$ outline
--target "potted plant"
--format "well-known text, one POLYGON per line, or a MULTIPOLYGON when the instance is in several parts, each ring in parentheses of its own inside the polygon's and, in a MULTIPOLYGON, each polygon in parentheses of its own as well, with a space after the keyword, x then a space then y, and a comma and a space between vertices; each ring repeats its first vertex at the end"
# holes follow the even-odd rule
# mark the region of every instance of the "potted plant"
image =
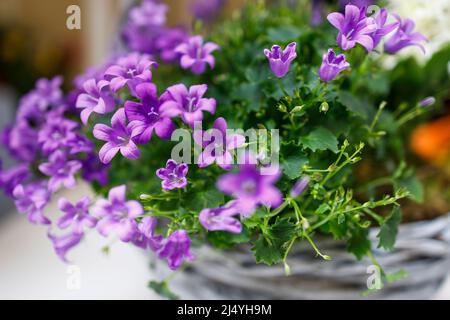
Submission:
MULTIPOLYGON (((24 164, 2 173, 2 186, 16 201, 17 207, 34 223, 53 225, 48 234, 57 254, 65 261, 67 252, 79 243, 87 229, 94 228, 104 236, 114 235, 122 241, 150 251, 171 269, 185 269, 190 293, 221 291, 226 297, 267 298, 357 298, 365 291, 372 297, 394 297, 402 287, 412 288, 423 281, 415 276, 418 269, 434 270, 425 281, 435 284, 444 277, 444 266, 448 266, 448 240, 443 235, 448 228, 447 218, 406 226, 398 232, 402 215, 401 202, 409 198, 418 200, 418 183, 404 147, 405 136, 430 110, 421 99, 399 106, 389 97, 391 72, 382 69, 380 60, 387 54, 394 54, 405 46, 424 46, 424 37, 411 31, 409 20, 396 16, 393 22, 387 21, 390 12, 382 8, 370 17, 366 8, 353 5, 333 9, 327 16, 328 23, 317 26, 310 25, 310 12, 285 5, 274 6, 258 1, 235 13, 232 19, 210 26, 207 35, 201 35, 202 23, 197 21, 192 31, 163 26, 167 6, 146 0, 130 11, 122 33, 126 50, 76 79, 74 91, 66 99, 58 87, 58 79, 43 82, 22 100, 18 120, 12 130, 21 133, 16 145, 6 145, 24 164), (45 204, 62 188, 76 187, 76 176, 91 181, 99 199, 84 198, 75 203, 59 198, 60 218, 53 222, 44 215, 45 204), (391 283, 406 277, 402 267, 409 273, 408 283, 391 283), (439 248, 432 251, 426 246, 432 238, 439 248), (399 232, 400 243, 394 252, 395 240, 399 232), (325 287, 318 279, 332 285, 325 287)), ((161 294, 173 298, 168 281, 171 276, 161 281, 151 281, 150 286, 161 294)))

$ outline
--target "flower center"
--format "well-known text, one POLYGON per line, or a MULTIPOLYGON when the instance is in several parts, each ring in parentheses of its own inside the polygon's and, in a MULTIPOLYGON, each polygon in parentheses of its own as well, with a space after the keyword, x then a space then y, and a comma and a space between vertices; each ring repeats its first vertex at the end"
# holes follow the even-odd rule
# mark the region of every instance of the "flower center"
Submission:
POLYGON ((195 110, 197 106, 197 98, 195 97, 189 97, 187 98, 188 102, 188 107, 187 105, 188 112, 192 112, 195 111, 195 110))
POLYGON ((253 194, 255 192, 256 188, 256 184, 254 180, 247 180, 242 183, 241 187, 244 192, 248 194, 253 194))
POLYGON ((134 68, 129 68, 127 72, 127 73, 130 77, 134 77, 134 73, 135 74, 137 70, 134 68))

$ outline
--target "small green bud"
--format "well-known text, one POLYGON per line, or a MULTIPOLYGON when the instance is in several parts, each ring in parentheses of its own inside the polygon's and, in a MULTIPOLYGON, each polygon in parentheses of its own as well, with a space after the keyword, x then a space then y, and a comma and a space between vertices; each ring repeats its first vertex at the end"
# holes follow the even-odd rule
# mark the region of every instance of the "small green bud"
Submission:
POLYGON ((326 113, 329 109, 329 104, 325 101, 323 102, 322 103, 320 107, 320 111, 326 113))
POLYGON ((280 105, 279 103, 278 108, 281 112, 287 112, 287 109, 285 105, 281 104, 280 105))
POLYGON ((304 105, 300 105, 302 106, 296 106, 289 112, 292 113, 297 113, 302 111, 304 107, 304 105))

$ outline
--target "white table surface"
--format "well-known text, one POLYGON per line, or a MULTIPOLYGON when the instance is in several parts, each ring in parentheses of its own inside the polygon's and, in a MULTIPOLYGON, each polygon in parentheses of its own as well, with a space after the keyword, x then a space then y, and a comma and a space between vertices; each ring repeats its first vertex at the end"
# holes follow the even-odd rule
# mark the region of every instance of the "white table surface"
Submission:
MULTIPOLYGON (((145 286, 152 277, 145 254, 141 250, 129 245, 118 242, 112 245, 109 255, 103 254, 100 249, 110 241, 99 236, 94 232, 88 234, 85 240, 67 256, 75 262, 80 271, 80 288, 75 290, 68 290, 67 283, 70 277, 68 266, 60 261, 54 253, 50 241, 46 238, 47 228, 34 226, 29 223, 23 215, 11 214, 1 221, 0 226, 0 299, 152 299, 156 298, 155 294, 145 286)), ((450 279, 448 279, 435 299, 450 299, 450 279)), ((90 192, 87 188, 80 188, 65 195, 72 201, 90 192)), ((48 212, 57 212, 56 206, 53 202, 49 208, 48 212)))

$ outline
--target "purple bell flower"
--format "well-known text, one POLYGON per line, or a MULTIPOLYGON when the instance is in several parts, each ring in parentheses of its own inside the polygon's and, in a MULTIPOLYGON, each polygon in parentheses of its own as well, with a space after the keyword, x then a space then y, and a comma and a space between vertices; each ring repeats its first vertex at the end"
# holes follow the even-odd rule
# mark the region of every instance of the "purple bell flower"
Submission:
POLYGON ((330 13, 327 17, 328 20, 333 26, 339 30, 337 38, 337 42, 343 50, 348 50, 354 47, 358 43, 365 47, 368 52, 372 51, 374 47, 374 42, 370 34, 374 33, 378 29, 377 24, 373 18, 366 16, 365 8, 359 8, 354 5, 345 5, 345 14, 337 12, 330 13))
POLYGON ((271 49, 272 50, 264 49, 264 55, 268 58, 271 70, 276 77, 281 78, 285 76, 289 71, 290 66, 293 60, 297 58, 296 47, 296 43, 292 41, 283 51, 279 45, 273 45, 271 49))
POLYGON ((402 20, 399 15, 393 14, 399 24, 397 29, 390 39, 387 40, 384 45, 384 49, 387 53, 392 54, 396 53, 402 49, 409 46, 418 46, 425 54, 425 48, 421 42, 427 41, 427 38, 419 32, 413 32, 415 27, 415 23, 410 19, 402 20))
POLYGON ((49 155, 54 152, 58 150, 64 149, 67 145, 69 141, 72 141, 77 138, 77 134, 73 131, 78 128, 78 124, 76 122, 69 120, 57 115, 53 116, 49 115, 46 122, 41 129, 38 134, 38 141, 41 145, 42 150, 45 155, 49 155))
POLYGON ((290 196, 293 198, 296 198, 300 196, 307 188, 310 181, 310 178, 306 176, 298 180, 291 190, 290 192, 290 196))
POLYGON ((26 164, 21 164, 16 166, 9 169, 0 171, 0 188, 4 190, 5 194, 10 197, 13 197, 13 192, 16 187, 21 184, 31 176, 30 170, 26 164))
POLYGON ((350 65, 346 60, 345 54, 340 54, 336 56, 335 52, 330 48, 323 56, 322 64, 319 70, 319 75, 322 81, 328 82, 335 79, 339 73, 348 68, 350 65))
POLYGON ((184 163, 178 164, 175 160, 169 159, 166 164, 166 168, 161 168, 156 171, 156 174, 162 181, 161 185, 164 190, 169 191, 178 188, 185 188, 188 182, 187 181, 186 176, 188 172, 188 165, 184 163))
POLYGON ((194 130, 193 136, 196 143, 206 149, 199 155, 198 164, 200 168, 206 167, 216 162, 219 166, 225 170, 230 170, 232 167, 233 159, 231 151, 244 145, 245 143, 245 139, 244 135, 234 134, 227 135, 227 121, 221 117, 216 119, 213 125, 213 129, 205 132, 201 130, 194 130))
POLYGON ((218 181, 217 185, 218 189, 228 195, 233 196, 236 200, 235 205, 242 217, 248 217, 254 212, 259 205, 264 205, 273 208, 278 207, 281 203, 283 198, 281 193, 274 185, 281 176, 280 171, 273 175, 262 175, 259 169, 254 164, 241 164, 239 173, 229 173, 221 176, 218 181))
POLYGON ((162 117, 160 113, 160 103, 157 94, 157 90, 155 85, 151 83, 144 83, 136 86, 136 95, 140 102, 128 101, 125 104, 125 111, 130 123, 136 131, 134 139, 138 144, 145 144, 149 142, 154 131, 160 139, 169 139, 175 127, 171 119, 166 117, 162 117))
POLYGON ((144 217, 138 226, 138 231, 132 241, 135 245, 143 249, 150 249, 156 251, 160 249, 162 244, 163 237, 160 235, 154 235, 154 231, 156 227, 158 220, 154 217, 144 217))
POLYGON ((175 270, 181 266, 185 260, 193 262, 194 258, 190 251, 191 241, 188 234, 185 230, 177 230, 171 234, 168 238, 163 241, 162 247, 158 253, 159 258, 167 259, 168 263, 170 269, 175 270))
POLYGON ((210 231, 229 231, 227 232, 238 234, 242 232, 242 225, 239 220, 233 216, 239 215, 239 212, 235 206, 233 201, 227 205, 223 207, 215 208, 208 208, 201 211, 199 215, 199 219, 204 228, 210 231))
POLYGON ((75 175, 82 167, 81 161, 75 160, 68 160, 66 154, 62 151, 55 151, 49 158, 49 162, 39 165, 39 170, 44 174, 50 177, 48 184, 48 190, 54 193, 59 190, 63 186, 68 189, 72 188, 76 186, 76 182, 75 175))
POLYGON ((80 234, 72 233, 62 236, 58 237, 50 233, 48 233, 48 237, 51 241, 54 248, 54 250, 57 255, 62 261, 67 263, 68 261, 66 257, 66 256, 70 250, 79 244, 83 238, 83 234, 80 234))
POLYGON ((113 92, 117 92, 127 84, 133 94, 136 85, 144 82, 150 82, 152 79, 152 75, 151 68, 158 66, 156 62, 151 59, 151 56, 145 54, 131 53, 118 59, 116 63, 108 68, 105 73, 105 79, 110 82, 110 87, 113 92))
POLYGON ((17 185, 13 192, 13 198, 15 199, 15 203, 16 207, 19 212, 27 215, 30 222, 34 224, 45 225, 51 224, 51 222, 48 218, 44 216, 43 211, 47 205, 50 200, 51 195, 46 186, 45 181, 39 181, 25 186, 21 185, 17 185))
POLYGON ((188 37, 188 33, 182 28, 176 27, 178 28, 171 28, 164 30, 159 37, 155 40, 155 46, 159 53, 161 59, 165 62, 172 62, 176 61, 181 57, 180 53, 174 50, 181 44, 187 41, 188 37))
POLYGON ((110 163, 113 158, 119 151, 125 157, 129 159, 138 159, 140 156, 140 152, 133 139, 136 136, 141 132, 134 128, 132 123, 126 124, 125 108, 120 108, 113 116, 111 122, 111 128, 103 124, 96 124, 93 131, 94 138, 107 142, 99 151, 99 157, 102 163, 106 164, 110 163))
POLYGON ((381 39, 390 33, 397 27, 398 27, 398 23, 393 23, 386 25, 386 23, 388 16, 388 11, 384 8, 380 10, 378 14, 375 18, 375 23, 377 24, 377 28, 376 31, 369 35, 372 37, 373 41, 373 47, 376 48, 379 43, 380 43, 381 39))
POLYGON ((162 116, 171 118, 176 117, 181 117, 184 122, 194 128, 195 121, 203 121, 203 111, 206 111, 213 115, 216 110, 216 100, 212 98, 202 98, 208 89, 207 84, 190 86, 189 91, 184 84, 178 84, 167 88, 165 93, 161 96, 161 103, 160 110, 162 116))
POLYGON ((76 103, 76 108, 83 109, 80 115, 82 123, 86 125, 91 114, 94 112, 102 115, 113 111, 115 107, 115 103, 114 99, 107 90, 109 85, 108 81, 102 80, 98 82, 94 79, 90 79, 84 83, 83 87, 86 93, 83 93, 78 96, 76 103))
POLYGON ((126 186, 122 185, 111 189, 108 195, 108 199, 99 199, 91 210, 92 214, 100 219, 97 225, 97 229, 100 234, 107 237, 112 232, 116 232, 122 242, 128 242, 132 240, 138 231, 136 220, 137 217, 141 216, 144 212, 142 205, 138 202, 133 200, 127 201, 126 196, 126 186))
POLYGON ((65 229, 71 227, 73 233, 78 234, 83 234, 86 227, 87 228, 91 228, 95 227, 97 223, 97 219, 89 215, 89 209, 92 201, 88 197, 84 197, 74 204, 69 202, 66 198, 61 198, 58 203, 58 207, 64 214, 57 222, 57 226, 61 229, 65 229))
POLYGON ((208 42, 203 45, 203 36, 191 36, 186 42, 181 44, 176 47, 175 52, 181 54, 181 58, 180 62, 182 69, 190 69, 195 74, 201 74, 205 72, 207 63, 213 70, 215 65, 215 58, 211 53, 219 49, 218 45, 212 42, 208 42))

